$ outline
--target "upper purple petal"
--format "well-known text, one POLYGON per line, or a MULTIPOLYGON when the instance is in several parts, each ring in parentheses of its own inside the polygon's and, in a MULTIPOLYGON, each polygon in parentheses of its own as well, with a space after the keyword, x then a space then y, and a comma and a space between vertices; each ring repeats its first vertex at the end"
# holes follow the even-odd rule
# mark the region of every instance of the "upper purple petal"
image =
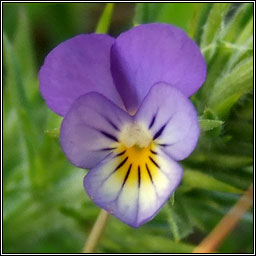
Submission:
POLYGON ((124 111, 114 104, 108 99, 102 95, 94 92, 82 96, 75 100, 68 112, 65 116, 62 123, 60 133, 60 140, 62 148, 68 159, 76 166, 83 168, 92 168, 113 151, 117 143, 120 131, 124 125, 131 121, 131 117, 124 111))
POLYGON ((198 46, 188 37, 184 31, 174 26, 167 24, 161 24, 156 23, 137 26, 122 34, 118 37, 113 45, 111 52, 111 70, 117 89, 123 100, 128 111, 131 113, 135 112, 150 89, 156 82, 165 82, 179 89, 186 96, 190 96, 197 91, 204 81, 206 76, 206 64, 198 46))
POLYGON ((53 111, 60 115, 64 116, 75 99, 86 93, 94 91, 102 94, 111 100, 120 107, 124 106, 114 84, 110 70, 110 50, 114 40, 113 38, 107 35, 91 34, 86 35, 79 35, 68 40, 60 44, 49 53, 44 62, 39 74, 40 88, 41 93, 47 104, 53 111))

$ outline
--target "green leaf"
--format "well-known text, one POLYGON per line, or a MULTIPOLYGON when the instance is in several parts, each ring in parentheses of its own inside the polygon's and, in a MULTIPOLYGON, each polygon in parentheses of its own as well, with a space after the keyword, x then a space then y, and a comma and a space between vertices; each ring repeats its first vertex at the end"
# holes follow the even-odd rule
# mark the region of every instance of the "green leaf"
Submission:
POLYGON ((25 7, 19 7, 19 21, 16 33, 15 34, 14 44, 13 47, 17 55, 17 61, 20 66, 20 71, 22 75, 24 83, 27 86, 23 88, 25 89, 29 99, 33 94, 38 94, 38 87, 36 82, 37 76, 35 61, 34 50, 29 21, 27 15, 25 7))
POLYGON ((171 196, 170 198, 170 202, 171 206, 173 206, 175 202, 175 191, 174 191, 171 196))
POLYGON ((253 17, 251 17, 251 18, 248 22, 247 24, 241 32, 236 41, 236 44, 240 45, 244 44, 253 33, 253 17))
POLYGON ((197 189, 188 192, 183 198, 183 204, 185 208, 191 222, 198 228, 203 231, 207 234, 211 230, 214 228, 219 221, 227 212, 230 206, 234 204, 239 197, 238 195, 220 192, 203 190, 197 189))
POLYGON ((3 43, 4 59, 7 71, 7 75, 13 79, 12 82, 7 86, 12 86, 12 98, 16 113, 17 111, 18 122, 21 128, 23 135, 24 142, 26 146, 26 149, 29 166, 29 172, 31 183, 33 183, 33 177, 35 172, 36 166, 35 158, 37 145, 38 141, 38 136, 34 131, 34 127, 31 121, 31 117, 33 117, 28 99, 24 89, 24 85, 21 74, 20 68, 18 64, 16 55, 14 50, 10 42, 5 34, 3 34, 3 43))
POLYGON ((167 217, 167 219, 173 238, 176 243, 178 242, 192 232, 192 226, 187 215, 185 210, 180 201, 181 200, 177 200, 173 206, 171 203, 172 202, 168 202, 164 208, 164 211, 167 217))
MULTIPOLYGON (((4 38, 3 135, 4 150, 3 169, 4 218, 3 251, 10 253, 80 253, 99 211, 83 190, 82 181, 86 172, 73 167, 66 158, 57 140, 58 132, 55 128, 60 126, 62 119, 48 109, 39 94, 36 74, 46 53, 60 42, 77 34, 91 31, 97 24, 97 17, 106 5, 93 3, 83 4, 9 4, 4 3, 5 14, 3 18, 8 38, 4 38), (35 46, 36 60, 33 51, 33 44, 35 46), (30 179, 38 186, 31 184, 30 179), (32 169, 30 158, 34 165, 32 169)), ((224 23, 220 21, 222 28, 217 28, 213 41, 216 48, 214 53, 207 63, 208 76, 205 84, 209 85, 200 99, 199 94, 193 95, 199 109, 201 124, 207 131, 203 132, 198 146, 192 155, 182 162, 184 169, 193 172, 187 179, 185 170, 184 179, 175 193, 175 203, 172 196, 167 206, 172 210, 167 212, 164 206, 154 219, 137 229, 133 229, 112 216, 97 252, 104 253, 118 253, 123 252, 138 253, 191 253, 199 239, 210 231, 237 200, 241 196, 231 192, 237 189, 245 190, 253 179, 253 94, 243 95, 226 118, 220 117, 216 109, 207 108, 212 92, 218 84, 253 54, 252 3, 239 18, 237 13, 243 5, 232 4, 224 23), (221 134, 213 139, 207 135, 221 128, 221 134), (212 129, 221 120, 226 122, 212 129), (194 177, 198 172, 209 177, 200 176, 194 177), (204 235, 197 228, 204 230, 204 235), (240 19, 237 23, 233 18, 240 19)), ((161 3, 140 4, 136 7, 143 6, 142 23, 171 19, 176 19, 177 25, 187 29, 188 34, 198 41, 213 3, 196 3, 191 17, 186 8, 194 4, 181 4, 186 10, 175 9, 180 12, 180 18, 171 10, 173 17, 167 13, 173 4, 161 3)), ((243 247, 243 252, 247 252, 246 242, 252 244, 253 238, 251 232, 245 232, 252 227, 253 216, 251 212, 239 225, 238 239, 243 235, 242 243, 233 247, 236 240, 230 239, 230 247, 222 252, 238 252, 243 247)), ((112 33, 116 34, 130 24, 133 4, 123 4, 118 6, 121 16, 114 20, 112 33)))
POLYGON ((201 109, 208 105, 209 99, 212 93, 211 92, 217 81, 223 77, 229 74, 234 67, 240 62, 249 57, 253 55, 253 46, 252 25, 247 22, 245 27, 242 26, 236 27, 237 37, 239 38, 242 33, 245 39, 238 42, 236 38, 232 39, 233 31, 233 19, 236 25, 238 22, 242 24, 244 19, 244 12, 247 13, 247 8, 243 9, 244 6, 242 5, 233 16, 230 13, 227 17, 228 22, 227 24, 223 21, 220 29, 215 38, 213 43, 210 44, 202 50, 206 55, 208 54, 207 68, 208 72, 206 81, 199 92, 197 96, 201 105, 201 109))
POLYGON ((187 31, 188 31, 190 23, 194 13, 196 4, 192 3, 140 3, 136 5, 136 10, 134 22, 136 24, 156 22, 167 23, 175 25, 187 31))
POLYGON ((194 5, 194 9, 193 14, 189 22, 188 35, 192 38, 197 42, 199 42, 199 39, 201 35, 202 26, 205 24, 205 20, 207 19, 207 15, 210 9, 211 4, 209 3, 197 3, 194 5))
POLYGON ((201 131, 207 131, 215 129, 213 128, 218 128, 222 126, 224 122, 219 120, 204 119, 200 119, 199 122, 201 131))
POLYGON ((194 170, 188 169, 186 169, 184 173, 183 179, 184 187, 193 188, 199 188, 209 190, 224 192, 229 193, 235 193, 239 194, 243 192, 242 190, 232 186, 228 184, 218 180, 213 177, 203 173, 194 170))
POLYGON ((230 121, 228 124, 227 129, 229 133, 230 134, 231 134, 233 138, 237 140, 237 142, 240 141, 244 143, 253 143, 253 128, 252 124, 244 121, 242 123, 240 119, 239 121, 230 121))
POLYGON ((58 138, 59 137, 60 129, 58 128, 53 128, 55 129, 45 130, 45 134, 49 136, 50 137, 54 138, 58 138))
POLYGON ((112 15, 114 6, 114 3, 107 3, 103 12, 97 25, 95 32, 100 34, 101 33, 103 34, 108 32, 109 27, 111 20, 112 15))
POLYGON ((247 166, 252 164, 253 160, 250 156, 245 156, 241 154, 239 155, 233 155, 232 153, 226 152, 216 152, 212 150, 212 151, 201 150, 197 152, 194 152, 186 161, 193 164, 199 166, 203 169, 208 167, 226 169, 236 169, 247 166))
POLYGON ((228 24, 225 27, 222 32, 222 37, 224 41, 233 42, 236 40, 236 39, 240 34, 243 28, 243 24, 244 16, 250 17, 253 13, 253 10, 251 9, 252 5, 252 3, 244 3, 246 4, 241 4, 241 5, 237 10, 233 16, 228 20, 228 24))
POLYGON ((206 59, 207 61, 211 58, 215 51, 216 47, 216 41, 217 37, 220 32, 224 22, 224 19, 229 7, 230 7, 230 3, 215 3, 212 8, 210 12, 206 23, 204 27, 202 36, 201 45, 200 45, 206 59))
POLYGON ((218 119, 217 115, 209 108, 206 108, 204 111, 202 116, 200 116, 199 120, 200 128, 201 132, 205 133, 203 135, 208 137, 210 138, 214 138, 218 137, 221 133, 223 126, 224 122, 218 119))
POLYGON ((128 253, 143 253, 147 252, 152 253, 191 253, 195 246, 187 242, 181 242, 177 243, 170 238, 169 233, 159 234, 160 227, 156 227, 152 230, 148 228, 143 226, 135 230, 124 225, 112 218, 112 220, 107 228, 106 234, 103 238, 100 247, 103 249, 96 252, 108 252, 106 253, 120 252, 124 251, 128 253), (125 237, 121 243, 120 241, 120 237, 125 237))
MULTIPOLYGON (((243 45, 239 45, 233 44, 234 45, 229 44, 229 47, 231 47, 234 49, 233 53, 227 63, 223 71, 223 74, 229 73, 233 67, 244 59, 253 55, 253 35, 251 35, 248 39, 243 45)), ((228 44, 227 45, 228 47, 228 44)))
POLYGON ((163 6, 163 4, 157 3, 137 3, 136 6, 134 20, 134 25, 142 24, 145 23, 149 23, 155 21, 156 21, 157 17, 163 6))
POLYGON ((208 106, 214 110, 220 117, 226 115, 234 104, 236 103, 243 94, 250 92, 253 88, 253 58, 249 57, 237 65, 233 69, 230 73, 223 77, 218 80, 213 89, 209 99, 208 106))
POLYGON ((24 84, 22 78, 22 74, 19 67, 16 56, 15 57, 15 52, 12 45, 7 37, 5 33, 3 33, 3 44, 4 62, 5 66, 6 64, 7 75, 8 77, 12 77, 13 79, 13 83, 15 87, 12 91, 14 93, 13 102, 16 105, 17 109, 24 109, 28 112, 30 113, 30 109, 26 93, 25 94, 24 84))

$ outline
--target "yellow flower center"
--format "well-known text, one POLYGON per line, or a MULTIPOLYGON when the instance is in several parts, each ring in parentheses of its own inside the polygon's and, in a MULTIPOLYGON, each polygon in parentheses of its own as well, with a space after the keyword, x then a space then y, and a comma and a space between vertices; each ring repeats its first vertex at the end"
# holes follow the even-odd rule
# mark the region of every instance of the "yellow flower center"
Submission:
POLYGON ((133 123, 124 127, 121 132, 119 138, 119 142, 115 151, 116 157, 116 168, 114 172, 117 179, 124 184, 131 186, 140 186, 142 182, 145 184, 152 184, 154 179, 157 176, 158 170, 160 167, 158 163, 158 155, 155 150, 156 146, 153 141, 153 137, 147 127, 142 124, 138 123, 133 123))

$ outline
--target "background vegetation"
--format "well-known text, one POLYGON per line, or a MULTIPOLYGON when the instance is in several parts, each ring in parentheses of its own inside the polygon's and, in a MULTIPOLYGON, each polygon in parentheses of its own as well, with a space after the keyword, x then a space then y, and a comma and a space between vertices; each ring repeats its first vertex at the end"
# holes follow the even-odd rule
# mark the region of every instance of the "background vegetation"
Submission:
MULTIPOLYGON (((52 48, 64 40, 81 33, 108 33, 114 36, 136 24, 155 22, 164 22, 176 25, 184 29, 200 46, 208 64, 208 75, 205 84, 192 99, 198 111, 202 131, 199 143, 195 151, 189 158, 182 162, 185 172, 183 180, 174 195, 154 220, 137 229, 133 229, 112 217, 108 224, 105 234, 96 252, 113 253, 131 252, 146 253, 180 253, 191 252, 194 248, 216 225, 240 197, 253 181, 253 4, 209 3, 144 3, 134 4, 130 3, 110 4, 104 9, 106 5, 102 3, 72 3, 65 4, 31 3, 23 4, 3 3, 3 51, 4 49, 3 90, 3 246, 3 252, 8 253, 75 253, 81 251, 99 211, 85 193, 82 184, 86 170, 75 168, 68 161, 61 150, 58 139, 58 129, 62 119, 49 110, 40 96, 37 75, 44 58, 52 48)), ((253 213, 251 209, 242 219, 232 234, 227 238, 218 250, 223 253, 253 253, 253 213)))

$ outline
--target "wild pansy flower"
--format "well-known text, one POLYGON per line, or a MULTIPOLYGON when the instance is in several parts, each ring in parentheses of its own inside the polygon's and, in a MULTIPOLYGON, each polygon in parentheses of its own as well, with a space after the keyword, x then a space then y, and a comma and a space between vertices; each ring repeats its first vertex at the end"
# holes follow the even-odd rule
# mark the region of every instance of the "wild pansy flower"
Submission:
POLYGON ((177 187, 181 181, 183 170, 177 162, 187 157, 195 147, 200 133, 196 111, 188 97, 195 93, 205 80, 206 74, 206 65, 198 47, 182 30, 171 25, 155 23, 137 26, 123 33, 115 39, 107 35, 93 34, 79 35, 62 43, 52 50, 46 58, 39 75, 40 83, 40 91, 49 107, 58 114, 64 117, 60 132, 60 140, 61 146, 68 159, 76 166, 90 170, 84 179, 84 189, 90 197, 99 207, 103 208, 130 226, 137 227, 152 219, 177 187))

